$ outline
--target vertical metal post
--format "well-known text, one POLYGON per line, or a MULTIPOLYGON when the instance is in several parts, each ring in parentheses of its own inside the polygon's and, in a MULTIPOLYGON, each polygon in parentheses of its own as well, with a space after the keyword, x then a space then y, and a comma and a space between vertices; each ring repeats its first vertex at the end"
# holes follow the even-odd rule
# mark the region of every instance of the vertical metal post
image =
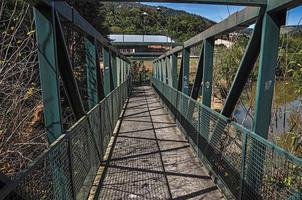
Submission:
MULTIPOLYGON (((273 96, 275 80, 275 70, 277 65, 278 49, 280 33, 280 29, 281 25, 285 24, 286 14, 285 12, 275 14, 271 14, 265 13, 263 21, 263 26, 262 33, 258 75, 256 97, 256 107, 253 127, 253 131, 257 134, 266 139, 268 135, 269 128, 271 117, 271 111, 273 96)), ((244 194, 253 193, 256 197, 260 192, 263 173, 263 167, 265 159, 265 154, 266 150, 264 145, 256 141, 252 141, 251 151, 247 170, 246 175, 246 187, 244 187, 244 194)))
POLYGON ((171 63, 171 56, 167 56, 167 68, 168 80, 168 84, 171 88, 172 86, 172 78, 171 63))
POLYGON ((47 132, 48 142, 50 144, 56 140, 62 133, 61 107, 60 105, 59 82, 59 73, 57 60, 56 53, 56 39, 55 35, 54 24, 49 19, 51 17, 44 13, 42 13, 38 10, 34 8, 34 15, 36 27, 36 31, 38 47, 38 53, 39 65, 40 77, 42 93, 44 109, 44 121, 47 132))
POLYGON ((203 105, 207 106, 211 108, 212 87, 213 69, 213 64, 214 44, 214 38, 209 38, 204 40, 204 49, 203 56, 204 54, 203 63, 204 70, 203 73, 203 77, 202 96, 203 96, 202 101, 203 105))
POLYGON ((242 135, 242 147, 241 162, 240 179, 240 188, 239 195, 238 199, 241 200, 242 198, 244 185, 245 175, 246 156, 247 142, 247 135, 248 134, 244 133, 242 135))
POLYGON ((183 85, 182 91, 184 94, 189 95, 189 80, 190 64, 190 49, 188 48, 184 48, 183 51, 183 75, 182 80, 183 82, 182 87, 183 85))
POLYGON ((100 59, 99 52, 97 47, 97 43, 96 38, 94 44, 95 42, 96 52, 95 50, 96 54, 96 63, 97 69, 96 67, 97 79, 97 83, 98 87, 97 85, 98 99, 99 101, 103 100, 105 96, 103 84, 103 77, 101 73, 100 63, 100 59))
POLYGON ((278 49, 280 32, 280 28, 285 22, 285 14, 283 13, 279 15, 273 16, 266 13, 264 17, 262 34, 260 55, 259 64, 259 69, 257 82, 256 99, 256 107, 254 121, 253 131, 255 132, 264 138, 267 138, 270 123, 271 115, 271 109, 274 89, 276 68, 277 64, 278 49))
POLYGON ((171 55, 171 70, 172 86, 173 88, 177 88, 177 53, 175 53, 171 55))
POLYGON ((116 75, 117 79, 116 77, 117 81, 116 79, 117 86, 120 86, 121 82, 120 77, 121 63, 121 59, 118 57, 116 57, 116 63, 117 63, 116 67, 117 65, 116 70, 116 75))
POLYGON ((191 98, 195 99, 195 101, 198 97, 201 86, 201 85, 203 78, 203 67, 204 51, 204 47, 202 43, 201 48, 201 50, 197 66, 197 70, 193 86, 191 93, 191 98))
POLYGON ((162 60, 159 60, 159 64, 160 76, 160 81, 164 82, 163 81, 163 76, 164 78, 163 73, 163 69, 162 60))
POLYGON ((120 62, 121 67, 120 70, 120 75, 121 83, 125 82, 124 81, 124 75, 123 77, 124 68, 124 63, 123 59, 120 60, 121 64, 120 62))
POLYGON ((152 65, 152 77, 155 78, 156 76, 156 64, 155 63, 157 62, 153 62, 152 65))
POLYGON ((157 72, 157 80, 160 80, 160 75, 161 77, 160 70, 160 65, 159 61, 156 62, 157 72))
POLYGON ((161 76, 162 74, 161 81, 164 83, 166 83, 166 68, 165 63, 164 59, 165 61, 164 57, 162 60, 161 58, 161 73, 162 71, 161 76))
POLYGON ((85 50, 86 56, 87 82, 88 101, 89 109, 92 109, 98 102, 99 101, 98 96, 97 72, 96 47, 93 42, 92 43, 90 39, 85 38, 85 50))
POLYGON ((165 57, 164 59, 163 57, 164 74, 165 72, 164 83, 167 84, 168 84, 168 72, 167 67, 168 69, 167 57, 165 57))
POLYGON ((112 58, 111 62, 112 66, 112 75, 113 81, 112 79, 113 84, 113 88, 116 88, 117 86, 117 58, 116 53, 112 53, 112 58))
MULTIPOLYGON (((208 38, 210 39, 205 39, 203 43, 204 50, 203 51, 203 74, 202 83, 203 81, 202 88, 202 104, 210 108, 211 108, 212 87, 213 65, 214 44, 214 39, 212 38, 208 38)), ((201 129, 202 133, 201 133, 204 137, 208 138, 210 129, 210 119, 207 114, 205 110, 201 110, 201 115, 202 125, 201 129)))
POLYGON ((110 92, 111 90, 111 72, 110 67, 111 69, 110 62, 110 53, 108 48, 107 47, 103 47, 103 56, 104 72, 104 76, 103 74, 104 78, 103 77, 104 81, 104 91, 106 97, 110 92))
MULTIPOLYGON (((53 143, 62 133, 63 129, 62 125, 59 86, 60 88, 59 79, 59 64, 57 44, 58 40, 56 27, 57 23, 56 15, 54 7, 47 9, 40 9, 34 8, 34 15, 38 47, 38 56, 39 66, 44 112, 44 121, 47 132, 47 137, 49 144, 53 143)), ((59 199, 69 199, 73 197, 73 189, 72 174, 67 175, 64 172, 63 166, 52 160, 50 160, 51 176, 52 174, 54 198, 59 199), (70 185, 72 189, 69 190, 70 185)))

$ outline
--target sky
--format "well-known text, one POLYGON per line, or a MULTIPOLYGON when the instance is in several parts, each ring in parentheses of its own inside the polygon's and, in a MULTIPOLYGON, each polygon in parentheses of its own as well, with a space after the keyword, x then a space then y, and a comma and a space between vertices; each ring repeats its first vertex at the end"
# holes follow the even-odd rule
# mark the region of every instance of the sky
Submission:
MULTIPOLYGON (((212 20, 216 22, 218 22, 227 17, 231 14, 238 11, 243 9, 245 7, 237 6, 228 6, 222 5, 224 6, 214 5, 194 4, 172 3, 145 3, 143 4, 154 6, 162 6, 174 9, 187 11, 187 12, 199 15, 207 18, 212 20)), ((296 8, 289 11, 288 14, 287 21, 287 25, 295 25, 302 24, 302 6, 296 8)))

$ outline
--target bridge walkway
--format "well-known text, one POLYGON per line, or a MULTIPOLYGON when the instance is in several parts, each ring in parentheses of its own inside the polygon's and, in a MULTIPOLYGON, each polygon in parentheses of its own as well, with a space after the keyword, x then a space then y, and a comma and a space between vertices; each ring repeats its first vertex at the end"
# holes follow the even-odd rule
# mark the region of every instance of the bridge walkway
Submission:
POLYGON ((193 152, 191 148, 159 101, 153 89, 149 86, 135 87, 129 100, 118 132, 112 145, 111 152, 105 165, 102 176, 103 181, 100 181, 98 196, 99 199, 121 200, 128 199, 223 199, 223 196, 193 152))

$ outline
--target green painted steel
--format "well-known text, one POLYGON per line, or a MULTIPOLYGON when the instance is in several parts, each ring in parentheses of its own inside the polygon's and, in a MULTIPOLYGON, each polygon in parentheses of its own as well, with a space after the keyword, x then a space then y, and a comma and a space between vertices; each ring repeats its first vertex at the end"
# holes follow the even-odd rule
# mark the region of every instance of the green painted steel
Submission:
POLYGON ((240 11, 235 13, 231 15, 227 18, 219 23, 216 24, 202 32, 184 42, 184 46, 179 46, 174 48, 158 58, 159 59, 160 59, 165 56, 182 51, 184 47, 185 48, 188 48, 202 43, 205 39, 214 37, 218 35, 225 34, 232 32, 236 30, 241 30, 245 28, 254 23, 257 19, 259 15, 261 8, 248 7, 240 11))
POLYGON ((120 63, 120 81, 122 84, 123 80, 123 61, 121 58, 120 63))
POLYGON ((171 57, 171 72, 172 84, 173 88, 177 88, 177 54, 172 54, 171 57))
POLYGON ((161 60, 158 60, 158 64, 159 74, 159 80, 163 81, 163 75, 162 68, 162 64, 161 60))
MULTIPOLYGON (((96 48, 95 53, 96 51, 96 62, 97 68, 96 66, 97 86, 98 84, 97 88, 98 96, 99 101, 103 100, 105 97, 104 89, 103 84, 103 77, 101 72, 100 61, 100 57, 99 53, 98 48, 96 48)), ((97 42, 95 39, 95 46, 97 47, 97 42)))
POLYGON ((302 177, 302 159, 300 159, 251 131, 246 129, 237 123, 232 121, 227 118, 170 86, 157 79, 152 79, 152 85, 177 121, 181 127, 189 141, 206 168, 210 171, 217 183, 224 193, 227 199, 240 199, 244 200, 267 199, 301 199, 302 177), (251 150, 254 145, 257 145, 260 154, 265 155, 265 159, 254 162, 254 156, 251 150), (248 181, 249 174, 257 175, 261 171, 263 175, 254 185, 250 185, 248 181), (214 128, 219 121, 222 125, 217 129, 224 138, 222 142, 221 137, 213 138, 207 137, 213 134, 214 128), (183 106, 180 102, 189 102, 191 113, 192 118, 189 118, 188 107, 183 108, 183 106), (205 116, 210 123, 202 124, 205 116), (209 132, 204 132, 201 127, 205 126, 209 132), (249 167, 254 164, 251 172, 249 167), (290 184, 284 184, 290 179, 290 184), (199 117, 203 114, 204 112, 204 117, 199 117), (178 102, 175 98, 178 97, 178 102))
POLYGON ((86 35, 96 39, 99 43, 107 47, 113 52, 117 53, 117 54, 128 62, 130 62, 127 58, 118 51, 116 47, 115 47, 100 33, 86 20, 80 15, 78 11, 63 0, 62 1, 48 0, 26 0, 26 3, 27 2, 33 6, 37 6, 41 8, 48 8, 52 7, 59 13, 60 17, 64 18, 64 21, 69 22, 75 29, 79 30, 86 35))
POLYGON ((172 62, 171 57, 172 56, 167 56, 166 60, 167 64, 167 70, 168 78, 168 82, 169 86, 173 87, 172 86, 172 67, 171 60, 172 62))
POLYGON ((183 69, 182 67, 183 72, 182 77, 183 81, 182 79, 183 84, 182 85, 182 89, 183 93, 187 94, 188 96, 189 92, 189 81, 190 65, 190 50, 189 48, 185 48, 183 51, 183 55, 182 53, 183 59, 183 69))
POLYGON ((159 65, 158 61, 155 62, 156 72, 156 77, 158 80, 160 76, 159 71, 159 65))
POLYGON ((163 80, 166 84, 168 80, 167 73, 167 65, 166 58, 165 58, 163 59, 162 60, 162 64, 163 70, 162 68, 163 72, 163 80))
POLYGON ((203 54, 204 56, 203 61, 203 65, 204 69, 203 72, 203 76, 202 97, 202 101, 203 105, 207 106, 207 107, 211 108, 212 87, 213 71, 213 64, 214 44, 214 38, 210 38, 212 39, 206 39, 203 44, 204 48, 203 54))
POLYGON ((63 31, 59 16, 57 12, 54 12, 54 18, 56 27, 55 32, 56 32, 57 48, 56 50, 57 54, 58 62, 58 66, 60 73, 60 75, 66 95, 69 103, 72 109, 75 116, 78 120, 85 115, 85 111, 81 96, 80 95, 79 89, 73 73, 73 70, 67 48, 63 31))
POLYGON ((116 69, 117 77, 117 85, 118 87, 121 83, 121 59, 118 57, 116 57, 116 61, 117 65, 116 69))
POLYGON ((98 93, 97 75, 97 71, 96 48, 95 44, 90 40, 86 38, 85 39, 85 43, 86 63, 86 67, 87 83, 88 101, 89 109, 91 109, 99 102, 98 93))
POLYGON ((52 18, 46 13, 42 13, 38 10, 34 8, 34 14, 36 29, 37 41, 39 50, 38 52, 39 66, 41 86, 42 92, 44 111, 44 119, 45 127, 47 131, 47 137, 50 144, 54 142, 62 133, 62 129, 61 110, 60 105, 59 82, 59 73, 56 55, 56 41, 53 24, 48 18, 52 18))
POLYGON ((263 13, 258 19, 251 37, 240 64, 230 90, 227 97, 223 108, 221 112, 221 114, 229 118, 232 114, 236 106, 241 94, 244 89, 247 82, 250 74, 254 67, 259 55, 261 39, 262 28, 263 18, 263 13))
POLYGON ((122 47, 137 46, 148 46, 152 45, 169 46, 177 46, 182 45, 182 43, 172 42, 158 42, 154 41, 156 42, 112 42, 112 45, 116 46, 120 48, 122 47))
POLYGON ((259 65, 259 69, 257 83, 256 99, 256 103, 254 123, 253 131, 265 138, 267 138, 269 127, 271 115, 271 108, 273 96, 275 80, 275 75, 277 63, 278 49, 279 40, 280 32, 280 28, 285 22, 285 14, 283 13, 280 15, 272 17, 270 14, 265 14, 263 24, 259 65))
POLYGON ((113 81, 112 79, 113 83, 113 88, 116 88, 117 86, 117 57, 115 53, 112 53, 112 58, 111 60, 112 64, 111 62, 112 66, 112 75, 113 81))
POLYGON ((177 90, 182 91, 183 87, 183 63, 184 57, 182 56, 181 60, 179 73, 178 76, 177 90))
MULTIPOLYGON (((278 48, 279 39, 280 33, 280 28, 285 22, 285 13, 281 13, 283 14, 273 16, 265 14, 263 22, 260 56, 259 63, 259 69, 257 83, 255 114, 254 118, 253 131, 260 136, 267 139, 271 117, 271 112, 274 89, 276 68, 277 64, 278 48)), ((254 191, 261 191, 262 188, 259 185, 263 178, 265 169, 266 156, 263 153, 265 150, 263 146, 260 146, 256 143, 252 143, 250 152, 251 158, 249 162, 248 169, 246 173, 247 177, 245 187, 243 193, 248 195, 257 197, 258 194, 254 191), (257 168, 257 173, 255 173, 255 168, 257 168), (253 187, 253 190, 250 188, 253 187)))
POLYGON ((110 54, 109 49, 105 47, 103 47, 103 60, 104 70, 103 74, 104 86, 104 92, 106 96, 111 92, 111 77, 111 71, 110 54))
POLYGON ((79 120, 68 130, 53 142, 46 151, 43 152, 35 161, 31 163, 26 170, 22 172, 13 180, 11 184, 6 187, 0 189, 1 199, 60 199, 64 200, 75 199, 73 200, 87 199, 96 174, 108 146, 113 135, 113 131, 121 113, 131 88, 131 78, 123 83, 109 94, 83 117, 79 120))
POLYGON ((122 82, 124 82, 125 78, 125 64, 124 60, 120 60, 122 61, 121 67, 122 65, 121 72, 122 82))
POLYGON ((199 92, 200 91, 203 78, 203 70, 204 60, 203 62, 204 56, 204 48, 203 44, 202 44, 199 58, 197 66, 197 70, 194 81, 193 87, 191 93, 191 97, 196 100, 198 98, 199 92))

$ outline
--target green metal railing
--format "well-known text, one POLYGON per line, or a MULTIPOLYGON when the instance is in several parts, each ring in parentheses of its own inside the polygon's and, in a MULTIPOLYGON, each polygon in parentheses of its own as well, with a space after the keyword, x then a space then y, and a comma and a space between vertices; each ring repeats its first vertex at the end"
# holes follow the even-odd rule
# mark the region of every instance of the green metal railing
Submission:
POLYGON ((302 199, 302 159, 298 158, 265 139, 236 123, 196 101, 183 93, 158 80, 153 78, 152 81, 153 86, 161 98, 175 118, 200 158, 211 173, 215 175, 218 183, 228 198, 245 199, 302 199), (215 130, 219 134, 213 134, 215 130), (216 135, 220 136, 215 138, 216 135))
POLYGON ((131 79, 127 80, 109 94, 74 125, 51 144, 50 148, 40 155, 25 171, 21 172, 17 178, 0 190, 0 199, 86 199, 88 195, 107 147, 120 114, 131 89, 131 79))

